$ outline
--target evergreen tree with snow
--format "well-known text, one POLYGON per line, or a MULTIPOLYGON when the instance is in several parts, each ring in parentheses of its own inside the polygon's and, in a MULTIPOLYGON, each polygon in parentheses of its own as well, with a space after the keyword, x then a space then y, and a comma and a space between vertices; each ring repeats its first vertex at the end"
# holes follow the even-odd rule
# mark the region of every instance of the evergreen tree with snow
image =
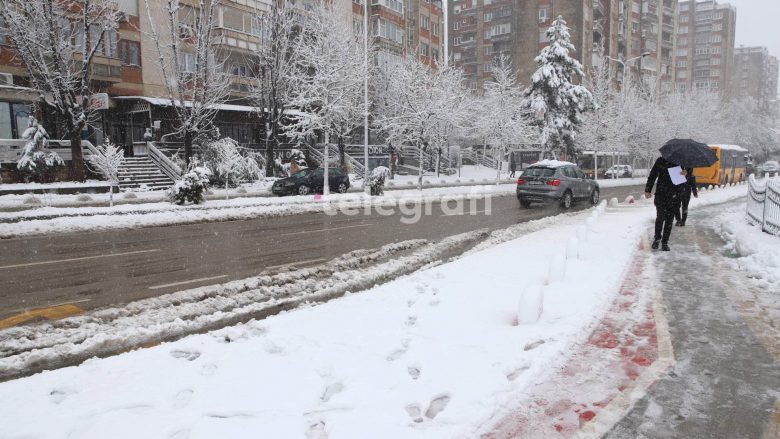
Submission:
POLYGON ((22 138, 27 141, 24 148, 22 155, 17 163, 17 170, 26 175, 25 180, 33 179, 38 182, 48 182, 50 176, 47 171, 51 168, 57 166, 63 166, 64 163, 60 156, 54 152, 46 149, 48 142, 49 136, 46 130, 40 124, 35 117, 29 117, 28 127, 23 133, 22 138))
POLYGON ((591 94, 586 87, 572 83, 573 77, 584 78, 583 66, 569 54, 576 50, 570 39, 570 33, 565 21, 560 15, 546 32, 549 43, 535 59, 538 67, 532 77, 532 82, 525 93, 527 99, 526 103, 541 131, 540 143, 542 144, 543 154, 548 151, 565 152, 569 155, 574 155, 574 139, 577 128, 581 121, 580 115, 593 107, 591 94))

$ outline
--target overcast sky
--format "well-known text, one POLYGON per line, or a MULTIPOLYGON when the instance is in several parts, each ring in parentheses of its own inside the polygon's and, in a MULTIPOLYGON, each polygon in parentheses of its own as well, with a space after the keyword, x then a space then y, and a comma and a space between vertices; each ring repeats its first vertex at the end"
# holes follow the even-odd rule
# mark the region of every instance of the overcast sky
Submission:
POLYGON ((780 24, 778 20, 780 16, 780 0, 722 0, 718 3, 729 3, 737 8, 737 21, 736 46, 763 46, 768 47, 771 54, 780 58, 780 24))

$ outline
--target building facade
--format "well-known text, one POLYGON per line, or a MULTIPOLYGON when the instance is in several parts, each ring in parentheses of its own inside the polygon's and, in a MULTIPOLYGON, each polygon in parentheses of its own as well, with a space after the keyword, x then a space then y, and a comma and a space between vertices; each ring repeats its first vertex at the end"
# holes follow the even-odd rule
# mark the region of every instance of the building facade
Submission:
POLYGON ((601 5, 594 5, 594 9, 604 8, 605 23, 603 32, 605 37, 600 40, 605 42, 600 46, 594 46, 594 61, 613 63, 616 83, 620 84, 624 79, 662 90, 671 90, 675 69, 673 58, 676 43, 676 14, 677 0, 600 0, 601 5), (609 58, 605 61, 599 54, 606 54, 609 58), (624 75, 623 68, 627 69, 624 75))
POLYGON ((731 86, 734 73, 735 34, 736 24, 736 8, 726 3, 719 3, 715 0, 689 0, 679 2, 678 11, 677 46, 674 57, 675 63, 674 85, 679 92, 692 90, 716 92, 727 98, 732 94, 731 86))
POLYGON ((733 84, 732 83, 734 97, 745 98, 752 98, 757 105, 759 112, 770 113, 777 98, 778 88, 778 59, 770 54, 766 47, 740 47, 735 50, 733 84))
POLYGON ((470 88, 478 90, 491 78, 491 68, 496 57, 503 55, 509 59, 516 70, 520 81, 527 84, 537 67, 534 59, 548 42, 546 32, 556 17, 562 16, 570 29, 572 42, 576 48, 572 56, 582 62, 585 69, 589 71, 594 37, 594 13, 593 0, 453 0, 449 9, 449 36, 453 63, 463 69, 470 88))

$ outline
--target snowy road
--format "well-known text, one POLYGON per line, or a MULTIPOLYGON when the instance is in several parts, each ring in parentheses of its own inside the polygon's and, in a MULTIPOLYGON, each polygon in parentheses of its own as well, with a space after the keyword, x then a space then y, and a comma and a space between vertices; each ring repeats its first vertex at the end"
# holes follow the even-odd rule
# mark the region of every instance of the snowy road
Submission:
MULTIPOLYGON (((750 313, 750 305, 777 294, 777 289, 757 286, 742 272, 735 272, 724 252, 724 242, 718 233, 722 224, 712 218, 727 209, 739 211, 738 219, 742 219, 745 203, 731 203, 693 211, 687 227, 674 229, 671 242, 672 253, 654 253, 652 258, 667 314, 676 364, 665 376, 651 387, 648 393, 606 437, 612 439, 631 437, 654 439, 674 437, 770 439, 780 437, 780 351, 773 350, 777 343, 776 326, 779 322, 762 323, 755 315, 771 312, 769 308, 750 313)), ((776 239, 766 234, 762 239, 776 239)))
MULTIPOLYGON (((49 318, 160 295, 187 288, 224 282, 254 276, 264 271, 273 272, 289 267, 297 268, 316 265, 353 250, 378 247, 385 244, 419 238, 431 240, 484 228, 497 229, 559 213, 558 207, 520 209, 514 196, 493 197, 490 215, 485 215, 484 206, 478 207, 477 215, 456 215, 444 213, 434 205, 433 215, 425 215, 415 224, 401 223, 402 211, 389 215, 330 216, 322 214, 304 214, 285 217, 137 229, 51 235, 0 240, 0 283, 5 286, 0 294, 0 320, 12 324, 31 318, 49 318), (24 314, 28 310, 55 307, 37 314, 24 314)), ((642 186, 604 188, 602 196, 623 198, 641 193, 642 186)), ((576 208, 588 208, 588 203, 580 203, 576 208)))

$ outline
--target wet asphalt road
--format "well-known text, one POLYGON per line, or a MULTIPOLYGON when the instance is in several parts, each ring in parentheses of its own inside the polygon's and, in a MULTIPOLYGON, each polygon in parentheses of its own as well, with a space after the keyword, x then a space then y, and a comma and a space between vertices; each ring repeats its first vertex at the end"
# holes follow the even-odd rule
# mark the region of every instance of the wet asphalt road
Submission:
MULTIPOLYGON (((479 202, 474 215, 444 214, 439 204, 433 204, 430 215, 423 215, 418 222, 410 224, 400 221, 411 216, 397 209, 390 216, 375 214, 354 216, 317 214, 304 214, 273 218, 106 231, 102 232, 61 234, 0 240, 0 319, 32 309, 73 304, 84 310, 120 304, 184 289, 254 276, 265 270, 272 271, 288 264, 297 267, 315 265, 356 249, 375 248, 389 243, 418 238, 433 240, 482 228, 497 229, 559 213, 558 206, 520 208, 514 196, 492 197, 490 215, 486 214, 484 202, 479 202)), ((602 189, 602 198, 638 196, 644 191, 642 186, 602 189)), ((590 203, 580 201, 574 209, 588 208, 590 203)))
POLYGON ((773 293, 759 290, 743 275, 728 267, 721 252, 724 243, 706 219, 719 206, 692 213, 688 226, 673 230, 671 242, 672 253, 655 253, 653 262, 659 276, 676 362, 668 374, 651 386, 647 395, 604 437, 610 439, 638 438, 647 439, 687 438, 758 439, 779 439, 780 433, 780 352, 772 352, 776 339, 772 341, 776 323, 764 324, 754 317, 763 311, 752 313, 740 306, 740 297, 773 293))

